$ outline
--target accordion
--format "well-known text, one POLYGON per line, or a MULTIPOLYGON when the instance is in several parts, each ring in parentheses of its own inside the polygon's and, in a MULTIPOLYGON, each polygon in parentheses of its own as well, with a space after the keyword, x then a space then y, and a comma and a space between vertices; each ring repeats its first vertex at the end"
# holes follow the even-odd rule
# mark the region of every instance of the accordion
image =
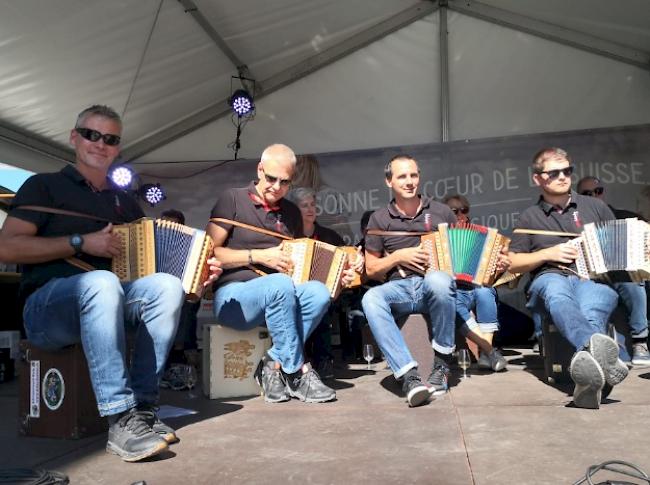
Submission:
POLYGON ((114 227, 113 231, 121 236, 121 250, 119 255, 113 258, 111 269, 121 281, 131 281, 158 272, 171 274, 179 278, 187 295, 194 297, 200 295, 203 284, 208 279, 209 269, 207 261, 212 254, 213 248, 212 239, 203 231, 177 223, 160 219, 142 218, 135 222, 114 227))
POLYGON ((341 290, 341 277, 348 264, 350 249, 353 249, 356 255, 356 248, 345 249, 323 242, 307 238, 296 239, 283 241, 282 249, 291 259, 290 275, 295 285, 314 280, 324 283, 330 292, 331 298, 336 298, 341 290))
POLYGON ((650 280, 650 224, 634 218, 584 224, 582 235, 566 243, 578 250, 578 256, 575 261, 578 275, 585 279, 599 280, 607 283, 626 282, 639 282, 650 280))
POLYGON ((457 280, 477 286, 492 286, 500 279, 501 273, 497 271, 498 256, 509 243, 509 239, 502 235, 495 229, 473 224, 458 224, 450 226, 446 223, 438 224, 438 231, 426 234, 421 236, 421 243, 429 257, 425 272, 436 270, 443 271, 449 274, 457 280))

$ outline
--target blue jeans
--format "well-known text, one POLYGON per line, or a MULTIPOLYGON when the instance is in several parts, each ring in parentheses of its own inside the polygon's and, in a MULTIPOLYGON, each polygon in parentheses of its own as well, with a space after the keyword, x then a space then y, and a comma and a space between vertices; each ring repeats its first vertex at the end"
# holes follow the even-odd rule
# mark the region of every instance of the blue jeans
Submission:
POLYGON ((589 280, 582 280, 575 276, 566 276, 556 273, 545 273, 536 277, 530 285, 527 307, 533 313, 535 322, 541 322, 542 315, 549 315, 561 334, 578 350, 582 350, 589 342, 591 335, 598 333, 606 334, 606 328, 609 317, 617 305, 618 295, 611 287, 589 280))
POLYGON ((306 340, 325 314, 330 304, 330 296, 326 286, 318 281, 311 281, 295 286, 290 277, 284 274, 276 273, 243 282, 232 282, 218 289, 214 299, 214 310, 217 321, 222 325, 239 330, 246 330, 259 326, 266 325, 272 337, 273 345, 268 352, 269 356, 279 362, 286 373, 293 373, 298 371, 304 363, 303 347, 306 340))
POLYGON ((499 324, 497 314, 497 293, 495 289, 491 287, 480 287, 472 289, 457 289, 456 304, 456 310, 458 315, 471 331, 477 327, 483 333, 493 333, 499 330, 499 324), (475 310, 476 318, 471 314, 472 310, 475 310))
POLYGON ((362 299, 363 309, 374 337, 394 374, 398 379, 411 369, 417 367, 417 363, 413 358, 395 321, 398 317, 415 313, 425 313, 430 317, 433 338, 432 346, 435 351, 444 354, 453 353, 455 343, 456 286, 450 275, 439 271, 431 271, 424 277, 415 276, 398 280, 393 280, 369 289, 362 299))
POLYGON ((633 339, 648 338, 647 298, 645 283, 636 283, 630 282, 628 283, 615 283, 613 286, 619 295, 628 313, 628 322, 630 329, 630 334, 633 339))
POLYGON ((24 310, 24 322, 28 340, 38 347, 48 350, 53 350, 81 342, 87 361, 100 415, 113 415, 127 410, 139 403, 155 404, 158 399, 158 383, 177 329, 184 294, 180 280, 168 274, 158 273, 127 283, 121 283, 115 274, 108 271, 97 270, 65 278, 52 279, 27 298, 24 310), (135 344, 130 368, 126 368, 126 325, 135 329, 135 344))

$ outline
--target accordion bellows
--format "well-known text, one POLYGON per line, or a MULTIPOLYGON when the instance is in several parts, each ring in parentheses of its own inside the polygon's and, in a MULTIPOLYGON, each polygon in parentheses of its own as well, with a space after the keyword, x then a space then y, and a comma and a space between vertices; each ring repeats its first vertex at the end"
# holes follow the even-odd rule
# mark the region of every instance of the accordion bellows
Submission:
POLYGON ((650 280, 650 225, 643 221, 633 218, 585 224, 582 235, 567 243, 578 250, 578 257, 576 261, 577 272, 580 277, 587 279, 601 280, 608 283, 621 282, 638 282, 650 280))
POLYGON ((497 229, 474 224, 459 224, 451 226, 444 223, 438 225, 438 231, 421 236, 421 243, 429 255, 427 271, 434 270, 444 271, 452 276, 457 280, 479 286, 492 286, 500 276, 496 269, 499 255, 509 243, 509 239, 498 233, 497 229))
POLYGON ((332 298, 336 298, 342 288, 340 282, 348 261, 348 253, 345 249, 317 240, 305 238, 283 241, 282 248, 289 256, 292 262, 292 266, 290 274, 295 285, 313 280, 320 281, 326 285, 332 298))
POLYGON ((131 281, 158 272, 166 273, 176 276, 181 280, 185 293, 191 296, 198 296, 204 283, 208 277, 209 270, 207 260, 211 256, 213 249, 212 239, 203 231, 177 223, 160 219, 142 218, 132 223, 116 226, 112 229, 121 236, 121 254, 112 259, 112 270, 121 281, 131 281))

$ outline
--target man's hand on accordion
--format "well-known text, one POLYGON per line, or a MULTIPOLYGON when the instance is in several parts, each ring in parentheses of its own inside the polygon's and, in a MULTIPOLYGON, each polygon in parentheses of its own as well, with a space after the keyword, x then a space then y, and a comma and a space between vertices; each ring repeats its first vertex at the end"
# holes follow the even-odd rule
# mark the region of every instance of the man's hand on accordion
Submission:
POLYGON ((209 271, 209 275, 207 280, 203 284, 203 288, 206 288, 216 281, 222 273, 224 271, 221 267, 221 263, 216 257, 210 257, 207 262, 209 271))
POLYGON ((498 254, 496 268, 497 273, 501 273, 507 271, 511 265, 511 261, 508 255, 508 247, 504 247, 499 255, 498 254))
POLYGON ((256 264, 260 264, 269 268, 272 268, 280 272, 289 273, 292 266, 292 262, 288 253, 282 249, 282 244, 271 248, 254 250, 252 254, 253 256, 253 262, 256 264))
POLYGON ((417 268, 425 272, 429 260, 429 256, 421 243, 419 246, 408 248, 404 248, 397 250, 393 253, 398 259, 399 263, 403 265, 417 268))
POLYGON ((99 231, 83 235, 83 242, 82 251, 85 253, 96 256, 108 258, 112 258, 116 256, 120 253, 121 243, 120 235, 112 232, 113 225, 109 223, 106 227, 99 231))
POLYGON ((544 259, 548 262, 556 262, 560 263, 569 264, 573 262, 578 256, 577 250, 573 247, 565 243, 562 243, 557 245, 540 250, 544 255, 544 259))

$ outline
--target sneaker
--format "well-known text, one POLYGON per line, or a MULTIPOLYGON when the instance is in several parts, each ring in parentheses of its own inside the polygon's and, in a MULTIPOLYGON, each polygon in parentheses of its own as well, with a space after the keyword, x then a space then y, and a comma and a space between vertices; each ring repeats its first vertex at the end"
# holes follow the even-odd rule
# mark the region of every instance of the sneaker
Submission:
POLYGON ((618 344, 609 336, 597 333, 590 337, 589 351, 599 364, 604 374, 607 383, 613 386, 618 384, 626 378, 629 372, 627 367, 619 358, 619 351, 618 344))
POLYGON ((639 342, 633 344, 632 364, 638 366, 650 366, 650 353, 648 349, 648 345, 643 342, 639 342))
POLYGON ((137 408, 137 412, 142 415, 154 432, 162 438, 169 444, 175 443, 179 441, 174 429, 160 420, 157 414, 158 408, 155 406, 148 404, 139 404, 137 408))
POLYGON ((283 374, 279 368, 276 368, 275 361, 271 359, 268 355, 264 355, 259 364, 255 372, 254 377, 258 385, 261 387, 265 402, 275 403, 289 401, 290 396, 287 390, 287 386, 283 374))
POLYGON ((124 413, 114 422, 109 426, 107 447, 106 448, 107 452, 115 454, 121 457, 124 461, 133 462, 141 460, 155 455, 167 449, 168 445, 166 441, 154 432, 142 414, 133 408, 124 413))
POLYGON ((507 368, 507 361, 503 356, 497 349, 493 349, 489 354, 481 353, 478 360, 478 367, 481 369, 491 370, 495 372, 499 372, 507 368))
POLYGON ((450 370, 447 364, 441 359, 434 357, 434 361, 431 372, 427 380, 428 384, 430 384, 429 392, 433 395, 438 395, 445 394, 448 389, 448 377, 450 373, 450 370))
POLYGON ((186 366, 182 364, 172 364, 164 373, 160 381, 160 387, 169 389, 174 390, 183 390, 187 388, 187 384, 185 376, 186 375, 184 369, 186 366))
POLYGON ((588 351, 579 351, 573 357, 570 364, 569 373, 575 384, 573 399, 575 406, 581 408, 594 409, 598 409, 602 398, 602 390, 605 384, 605 377, 602 369, 595 358, 588 351))
POLYGON ((319 376, 323 379, 334 379, 334 362, 330 359, 326 359, 320 361, 316 366, 316 370, 319 376))
POLYGON ((295 373, 291 374, 285 374, 287 385, 287 389, 291 397, 296 398, 304 402, 313 403, 327 402, 336 399, 336 394, 334 390, 323 384, 317 372, 307 363, 307 372, 302 373, 302 369, 295 373))
POLYGON ((402 389, 406 397, 409 407, 414 407, 422 405, 428 400, 431 395, 428 387, 424 385, 421 378, 416 369, 412 369, 399 379, 402 381, 402 389))

